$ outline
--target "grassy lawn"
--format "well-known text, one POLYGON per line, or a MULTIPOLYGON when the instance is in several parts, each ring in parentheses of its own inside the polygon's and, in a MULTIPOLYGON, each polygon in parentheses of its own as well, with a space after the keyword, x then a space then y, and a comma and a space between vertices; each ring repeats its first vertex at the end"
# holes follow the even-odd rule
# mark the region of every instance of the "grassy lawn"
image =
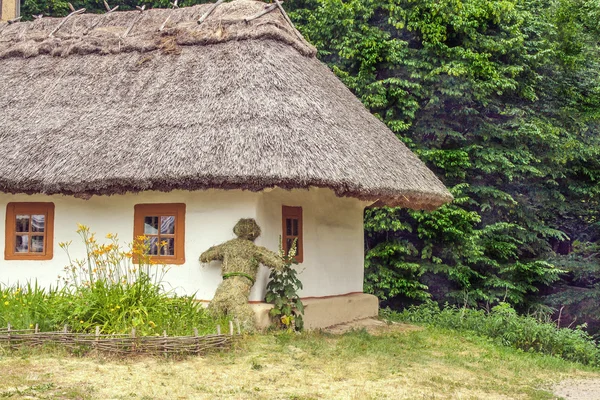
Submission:
POLYGON ((496 345, 484 339, 432 328, 418 329, 399 324, 385 327, 374 334, 358 331, 340 335, 309 333, 300 335, 288 334, 271 334, 248 336, 233 352, 175 360, 148 357, 126 360, 100 356, 80 358, 55 352, 21 351, 8 354, 0 352, 0 398, 23 399, 36 398, 49 399, 295 399, 555 399, 548 390, 550 383, 567 378, 600 378, 600 371, 547 356, 529 354, 496 345))

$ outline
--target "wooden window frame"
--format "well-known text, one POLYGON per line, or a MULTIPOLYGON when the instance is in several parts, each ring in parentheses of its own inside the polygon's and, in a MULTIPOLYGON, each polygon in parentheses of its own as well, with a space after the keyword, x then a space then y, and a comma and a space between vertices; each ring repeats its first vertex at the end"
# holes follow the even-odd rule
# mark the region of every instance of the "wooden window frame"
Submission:
MULTIPOLYGON (((34 261, 49 260, 53 259, 54 229, 54 215, 55 207, 54 203, 48 202, 12 202, 7 204, 6 212, 5 231, 5 252, 4 256, 5 260, 30 260, 34 261), (44 228, 43 237, 44 235, 44 253, 23 253, 15 252, 15 238, 17 233, 15 227, 16 216, 21 214, 28 215, 45 215, 44 228)), ((34 236, 30 230, 29 236, 34 236)))
POLYGON ((286 254, 289 250, 287 247, 287 239, 290 238, 295 239, 296 237, 298 238, 297 245, 297 254, 294 258, 298 263, 302 263, 304 259, 303 258, 304 243, 303 240, 303 216, 302 207, 296 206, 288 206, 282 205, 282 247, 286 254), (298 235, 286 235, 286 219, 298 219, 298 235))
POLYGON ((134 206, 134 240, 140 236, 144 235, 144 218, 147 216, 175 216, 176 220, 174 233, 175 243, 174 256, 151 256, 152 260, 161 263, 172 265, 180 265, 185 263, 185 223, 186 205, 183 203, 151 203, 147 204, 138 204, 134 206))

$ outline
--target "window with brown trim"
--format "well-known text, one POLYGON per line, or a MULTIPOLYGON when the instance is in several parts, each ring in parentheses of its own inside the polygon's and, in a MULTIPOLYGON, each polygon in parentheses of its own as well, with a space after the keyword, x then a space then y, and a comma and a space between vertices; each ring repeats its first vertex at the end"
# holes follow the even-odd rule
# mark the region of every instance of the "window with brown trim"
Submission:
POLYGON ((141 236, 147 237, 149 248, 149 253, 155 261, 167 264, 183 264, 185 261, 184 246, 185 238, 185 212, 186 208, 185 204, 179 203, 170 203, 166 204, 139 204, 134 206, 134 238, 141 236))
POLYGON ((5 235, 5 260, 50 260, 53 256, 54 205, 53 203, 8 203, 6 212, 5 235))
POLYGON ((297 254, 295 258, 298 263, 303 262, 303 238, 302 207, 282 206, 282 234, 283 250, 287 253, 292 246, 295 239, 297 239, 297 254))

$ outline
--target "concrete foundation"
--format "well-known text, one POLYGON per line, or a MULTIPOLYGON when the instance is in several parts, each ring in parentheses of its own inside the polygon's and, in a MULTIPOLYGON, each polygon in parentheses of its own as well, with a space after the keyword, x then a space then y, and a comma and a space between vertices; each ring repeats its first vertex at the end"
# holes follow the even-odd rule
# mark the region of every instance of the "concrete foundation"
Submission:
MULTIPOLYGON (((372 295, 361 293, 355 293, 346 295, 321 298, 309 298, 301 300, 305 306, 304 321, 304 329, 321 329, 355 320, 378 316, 378 298, 372 295)), ((266 303, 255 303, 250 305, 254 309, 256 316, 256 324, 259 329, 265 329, 269 327, 271 323, 269 312, 273 306, 266 303)))

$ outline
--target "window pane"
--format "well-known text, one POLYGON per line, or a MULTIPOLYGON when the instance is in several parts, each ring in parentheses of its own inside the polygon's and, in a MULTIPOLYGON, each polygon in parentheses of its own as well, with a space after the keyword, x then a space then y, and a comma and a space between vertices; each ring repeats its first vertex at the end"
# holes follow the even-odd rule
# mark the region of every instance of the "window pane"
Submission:
POLYGON ((175 216, 162 216, 161 219, 161 228, 160 233, 163 234, 174 234, 175 232, 175 216))
POLYGON ((293 234, 294 236, 298 236, 298 219, 293 219, 293 234))
POLYGON ((18 232, 29 232, 29 226, 30 216, 28 215, 17 215, 16 218, 16 224, 15 231, 18 232))
POLYGON ((175 239, 173 238, 163 238, 161 242, 160 254, 166 256, 174 256, 174 243, 175 239))
POLYGON ((286 219, 286 234, 287 236, 292 235, 292 220, 290 219, 286 219))
POLYGON ((292 247, 294 238, 289 238, 287 239, 286 240, 286 246, 285 250, 287 254, 292 247))
POLYGON ((15 252, 19 253, 28 252, 29 248, 28 239, 29 239, 28 235, 18 235, 17 237, 16 235, 15 248, 15 252))
POLYGON ((43 253, 44 249, 44 236, 32 236, 31 239, 31 243, 30 252, 35 253, 43 253))
POLYGON ((158 255, 158 237, 151 237, 147 240, 149 240, 149 247, 148 254, 151 255, 158 255))
POLYGON ((32 228, 32 232, 44 232, 45 226, 45 215, 32 215, 32 222, 31 220, 32 228))
POLYGON ((154 235, 158 234, 158 225, 159 217, 157 216, 146 216, 144 219, 144 234, 154 235))

